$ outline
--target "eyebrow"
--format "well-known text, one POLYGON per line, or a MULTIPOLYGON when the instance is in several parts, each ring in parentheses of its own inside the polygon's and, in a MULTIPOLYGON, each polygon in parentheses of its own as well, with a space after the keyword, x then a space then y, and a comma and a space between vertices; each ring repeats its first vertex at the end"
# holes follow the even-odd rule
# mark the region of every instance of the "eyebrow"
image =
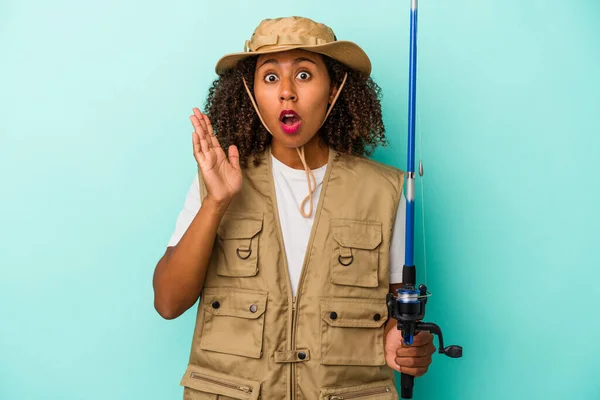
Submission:
MULTIPOLYGON (((304 57, 298 57, 300 58, 296 58, 292 63, 293 64, 297 64, 301 62, 306 61, 314 64, 315 65, 317 64, 312 60, 308 58, 304 57)), ((273 64, 279 65, 279 63, 277 60, 273 59, 266 59, 259 67, 259 68, 265 65, 266 64, 272 63, 273 64)))

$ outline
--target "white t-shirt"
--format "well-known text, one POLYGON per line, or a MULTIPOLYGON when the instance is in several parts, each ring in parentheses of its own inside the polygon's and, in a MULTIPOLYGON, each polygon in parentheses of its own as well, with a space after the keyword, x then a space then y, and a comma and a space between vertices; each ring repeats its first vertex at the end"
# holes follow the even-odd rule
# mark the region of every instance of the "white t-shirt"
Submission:
MULTIPOLYGON (((272 156, 273 176, 281 227, 282 231, 293 295, 296 295, 297 288, 308 242, 311 233, 313 221, 327 166, 312 170, 317 184, 313 199, 313 213, 309 219, 301 215, 299 207, 309 191, 305 170, 297 170, 289 167, 272 156)), ((404 260, 405 236, 405 219, 406 199, 402 194, 393 231, 390 253, 390 283, 401 283, 404 260)), ((179 214, 174 231, 167 246, 176 246, 196 215, 201 205, 198 176, 196 175, 185 200, 184 207, 179 214)), ((305 210, 308 210, 308 204, 305 204, 305 210)))

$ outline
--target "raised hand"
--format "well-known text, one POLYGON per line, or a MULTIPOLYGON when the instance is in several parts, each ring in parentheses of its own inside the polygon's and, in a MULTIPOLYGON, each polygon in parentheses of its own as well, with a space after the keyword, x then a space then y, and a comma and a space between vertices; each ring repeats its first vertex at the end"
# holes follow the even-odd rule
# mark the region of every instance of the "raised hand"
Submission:
POLYGON ((194 156, 197 162, 207 189, 207 199, 215 202, 221 205, 228 205, 234 195, 241 190, 242 182, 242 175, 239 160, 239 152, 236 146, 233 145, 228 148, 228 156, 226 156, 217 139, 214 134, 212 126, 208 116, 202 114, 198 108, 193 108, 193 115, 189 116, 195 131, 192 134, 194 156))

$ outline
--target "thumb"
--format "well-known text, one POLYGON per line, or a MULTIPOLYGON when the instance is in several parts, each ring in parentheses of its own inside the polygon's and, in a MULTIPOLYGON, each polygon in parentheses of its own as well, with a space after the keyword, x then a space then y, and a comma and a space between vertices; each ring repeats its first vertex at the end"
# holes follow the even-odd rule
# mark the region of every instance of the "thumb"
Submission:
POLYGON ((400 368, 396 362, 396 357, 397 349, 402 346, 403 342, 402 335, 401 331, 394 327, 388 331, 386 335, 385 348, 385 359, 388 366, 396 371, 400 371, 400 368))
POLYGON ((239 152, 238 148, 234 145, 230 145, 228 149, 228 158, 230 162, 235 168, 239 170, 240 168, 239 152))

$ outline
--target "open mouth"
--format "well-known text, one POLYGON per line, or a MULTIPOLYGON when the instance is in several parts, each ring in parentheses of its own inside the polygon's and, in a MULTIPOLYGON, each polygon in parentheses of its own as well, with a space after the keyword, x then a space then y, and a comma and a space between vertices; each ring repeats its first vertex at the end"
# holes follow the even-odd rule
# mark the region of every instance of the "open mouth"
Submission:
POLYGON ((295 111, 291 110, 283 110, 280 115, 280 123, 283 131, 288 134, 293 134, 297 132, 301 124, 301 119, 299 115, 295 111))

